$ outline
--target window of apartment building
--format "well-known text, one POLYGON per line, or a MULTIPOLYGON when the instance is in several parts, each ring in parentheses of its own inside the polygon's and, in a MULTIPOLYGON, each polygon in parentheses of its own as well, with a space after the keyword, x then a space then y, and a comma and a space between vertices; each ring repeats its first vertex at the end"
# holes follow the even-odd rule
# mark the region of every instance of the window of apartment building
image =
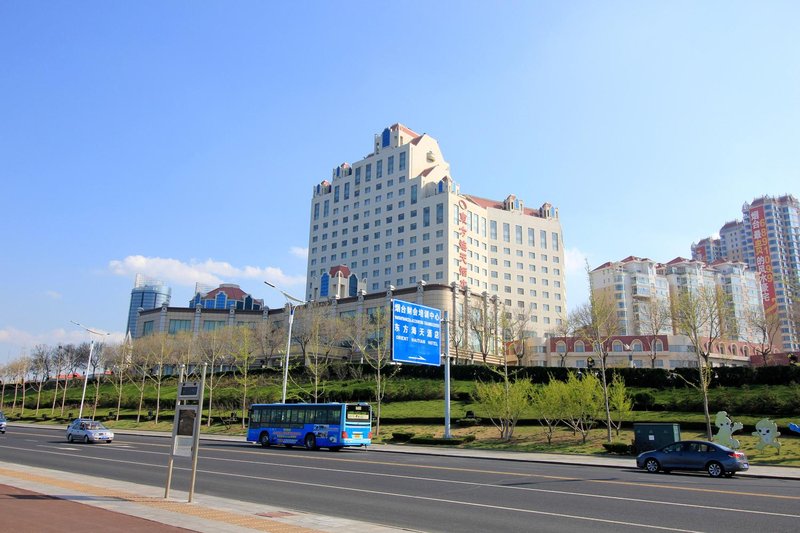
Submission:
POLYGON ((422 268, 429 268, 430 264, 430 261, 428 260, 423 260, 422 264, 422 268))
POLYGON ((520 275, 517 275, 516 277, 516 281, 522 283, 524 283, 524 276, 520 275))
POLYGON ((423 227, 427 227, 430 226, 430 208, 428 207, 424 207, 423 210, 423 227))
POLYGON ((394 156, 389 156, 387 160, 387 174, 389 175, 393 174, 394 170, 394 156))
POLYGON ((399 153, 399 159, 398 170, 402 171, 406 169, 406 155, 408 155, 404 152, 399 153))
POLYGON ((506 223, 503 223, 502 229, 503 233, 503 241, 506 242, 510 242, 510 224, 506 223))
POLYGON ((340 186, 339 185, 335 185, 337 186, 334 186, 334 203, 338 203, 339 202, 340 194, 339 195, 340 190, 340 186))
POLYGON ((411 262, 409 265, 409 270, 412 270, 410 271, 416 270, 416 262, 411 262))
POLYGON ((436 261, 435 263, 437 266, 442 265, 444 264, 444 260, 442 257, 438 257, 437 259, 436 257, 436 261))
POLYGON ((547 232, 544 230, 540 230, 540 247, 543 249, 547 249, 547 232))
POLYGON ((438 252, 440 252, 444 250, 444 244, 442 243, 438 243, 437 245, 436 243, 435 250, 438 252))
POLYGON ((503 262, 503 266, 506 268, 510 268, 511 266, 511 262, 508 260, 504 260, 503 262))
POLYGON ((382 169, 382 160, 378 160, 376 163, 376 179, 381 178, 383 174, 382 169))
POLYGON ((519 270, 523 270, 524 268, 524 264, 521 262, 517 262, 516 264, 516 268, 519 270))
POLYGON ((496 240, 497 238, 497 221, 491 220, 490 223, 490 238, 496 240))
POLYGON ((371 181, 372 173, 372 168, 371 164, 367 164, 365 168, 365 182, 367 182, 371 181))
POLYGON ((411 200, 410 200, 412 205, 417 203, 417 194, 418 186, 414 183, 411 187, 411 191, 410 196, 411 194, 411 200))
MULTIPOLYGON (((344 185, 344 192, 343 196, 344 200, 348 200, 350 197, 350 182, 346 182, 344 185)), ((344 209, 345 211, 348 210, 348 206, 345 206, 344 209)))
POLYGON ((444 215, 443 203, 438 203, 436 206, 436 224, 441 224, 443 223, 444 215))
POLYGON ((357 167, 355 170, 355 185, 359 185, 361 181, 361 167, 357 167))
POLYGON ((430 233, 423 233, 423 241, 427 241, 430 240, 430 233))
POLYGON ((504 273, 503 277, 504 279, 510 281, 511 279, 511 274, 509 273, 504 273))
MULTIPOLYGON (((415 244, 417 241, 417 237, 415 236, 411 236, 409 239, 410 244, 415 244)), ((414 224, 412 224, 412 226, 411 230, 412 230, 416 229, 414 224)))
POLYGON ((559 240, 558 233, 552 231, 551 236, 551 246, 554 251, 558 251, 559 249, 559 240))
POLYGON ((521 225, 516 225, 515 228, 515 240, 516 244, 523 244, 523 229, 521 225))
POLYGON ((330 201, 326 199, 325 201, 324 199, 323 210, 323 217, 328 217, 330 213, 329 204, 330 201))
POLYGON ((503 254, 506 255, 510 255, 511 251, 510 252, 510 248, 503 248, 503 254))
POLYGON ((320 205, 318 202, 314 204, 314 210, 313 219, 318 221, 319 217, 320 205))

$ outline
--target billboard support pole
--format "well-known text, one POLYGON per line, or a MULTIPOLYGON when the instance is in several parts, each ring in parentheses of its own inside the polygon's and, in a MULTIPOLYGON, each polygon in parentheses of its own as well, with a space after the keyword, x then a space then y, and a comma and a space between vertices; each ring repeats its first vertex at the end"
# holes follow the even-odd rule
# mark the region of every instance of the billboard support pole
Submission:
POLYGON ((450 428, 451 428, 450 393, 450 361, 449 338, 449 332, 448 311, 444 311, 442 322, 445 342, 444 343, 445 348, 444 353, 444 363, 445 367, 444 372, 445 381, 444 386, 445 403, 444 410, 445 419, 444 436, 445 439, 450 439, 451 435, 450 428))

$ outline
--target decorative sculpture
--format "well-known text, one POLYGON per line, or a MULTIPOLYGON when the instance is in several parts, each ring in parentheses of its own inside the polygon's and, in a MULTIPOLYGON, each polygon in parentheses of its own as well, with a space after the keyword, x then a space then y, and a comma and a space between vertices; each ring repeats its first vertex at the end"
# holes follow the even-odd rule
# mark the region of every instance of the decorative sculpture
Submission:
POLYGON ((739 441, 733 438, 732 435, 734 432, 742 429, 743 425, 739 422, 733 423, 725 411, 720 411, 716 414, 715 425, 719 428, 717 434, 713 437, 713 441, 717 443, 733 449, 738 449, 740 445, 739 441))
POLYGON ((778 453, 780 453, 781 443, 776 439, 782 434, 777 431, 778 427, 776 423, 769 419, 766 418, 759 421, 756 425, 756 432, 751 433, 754 436, 760 437, 760 441, 755 447, 760 451, 768 446, 776 447, 778 453))

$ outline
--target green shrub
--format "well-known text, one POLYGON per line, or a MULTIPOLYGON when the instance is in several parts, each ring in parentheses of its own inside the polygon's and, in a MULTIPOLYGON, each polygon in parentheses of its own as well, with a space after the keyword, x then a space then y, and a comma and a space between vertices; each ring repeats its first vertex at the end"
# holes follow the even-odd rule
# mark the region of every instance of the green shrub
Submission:
POLYGON ((476 418, 472 417, 474 418, 466 418, 458 419, 456 422, 458 426, 463 427, 471 427, 475 426, 479 424, 480 419, 476 418))
POLYGON ((407 442, 414 437, 415 434, 412 432, 392 432, 392 440, 396 442, 407 442))
POLYGON ((459 438, 453 438, 449 439, 430 437, 414 437, 407 441, 411 444, 438 445, 459 445, 463 443, 465 439, 459 438))
POLYGON ((465 443, 469 443, 472 442, 476 440, 476 435, 472 434, 468 434, 461 437, 460 436, 461 440, 465 443))
POLYGON ((655 396, 650 392, 647 391, 634 394, 633 399, 633 410, 648 410, 654 406, 656 401, 655 396))
POLYGON ((621 442, 614 442, 610 443, 603 443, 603 447, 605 448, 607 452, 622 455, 630 455, 632 450, 631 445, 621 442))

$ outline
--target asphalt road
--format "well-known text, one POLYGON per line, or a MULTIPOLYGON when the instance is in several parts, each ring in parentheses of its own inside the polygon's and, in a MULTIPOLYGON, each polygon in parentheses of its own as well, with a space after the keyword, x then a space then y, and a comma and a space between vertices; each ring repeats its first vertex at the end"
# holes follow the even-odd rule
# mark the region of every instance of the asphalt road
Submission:
MULTIPOLYGON (((252 444, 202 440, 195 492, 427 532, 539 531, 544 532, 607 532, 655 530, 721 532, 795 532, 800 530, 800 482, 788 480, 747 477, 712 479, 703 474, 649 474, 633 469, 595 467, 351 450, 336 452, 280 448, 263 449, 252 444)), ((0 438, 0 457, 5 461, 63 471, 66 477, 70 471, 161 487, 165 485, 169 438, 150 436, 118 435, 113 444, 67 444, 63 430, 17 427, 0 438)), ((176 458, 172 487, 178 490, 188 490, 190 459, 176 458)))

